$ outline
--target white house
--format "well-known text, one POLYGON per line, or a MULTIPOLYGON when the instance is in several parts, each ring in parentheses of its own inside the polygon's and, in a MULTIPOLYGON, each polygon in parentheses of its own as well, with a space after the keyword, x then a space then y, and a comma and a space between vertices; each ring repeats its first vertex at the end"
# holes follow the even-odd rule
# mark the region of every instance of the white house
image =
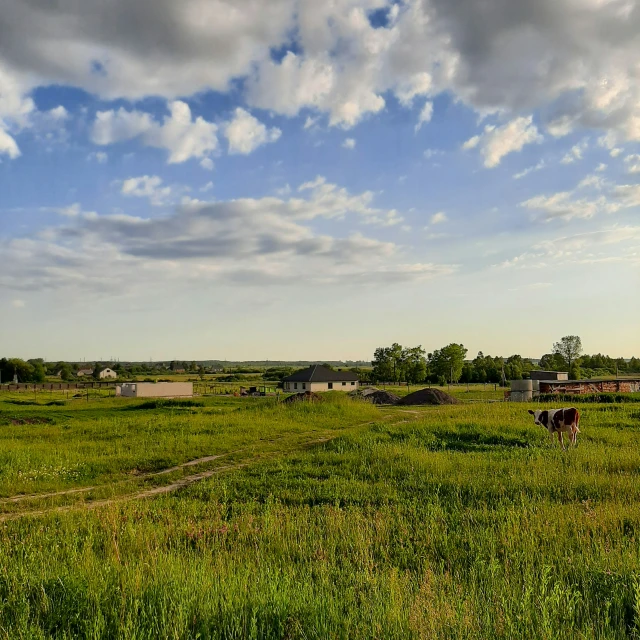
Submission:
POLYGON ((295 393, 299 393, 308 391, 319 392, 334 390, 339 391, 351 391, 359 388, 359 379, 357 375, 348 371, 334 371, 321 365, 314 365, 306 369, 297 372, 283 379, 283 388, 285 392, 295 393))
POLYGON ((115 371, 109 368, 105 368, 101 369, 98 375, 100 379, 115 379, 119 376, 118 375, 115 371))

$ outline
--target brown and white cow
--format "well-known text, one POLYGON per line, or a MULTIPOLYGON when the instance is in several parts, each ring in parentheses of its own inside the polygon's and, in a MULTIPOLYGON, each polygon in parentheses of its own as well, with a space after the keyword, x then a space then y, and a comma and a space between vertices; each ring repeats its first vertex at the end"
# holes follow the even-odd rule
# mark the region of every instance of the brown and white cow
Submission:
POLYGON ((577 445, 577 435, 579 432, 579 411, 575 408, 562 408, 564 409, 535 411, 529 410, 529 414, 534 415, 535 424, 540 425, 548 429, 549 435, 553 440, 553 433, 557 434, 558 440, 564 449, 563 433, 568 433, 570 440, 570 444, 577 445))

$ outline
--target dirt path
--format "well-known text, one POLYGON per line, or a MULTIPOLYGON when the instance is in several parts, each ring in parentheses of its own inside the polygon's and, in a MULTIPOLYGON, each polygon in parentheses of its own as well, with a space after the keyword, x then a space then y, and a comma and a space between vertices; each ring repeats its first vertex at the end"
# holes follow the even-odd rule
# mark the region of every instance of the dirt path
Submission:
MULTIPOLYGON (((0 505, 17 503, 28 500, 39 499, 84 493, 101 488, 125 483, 129 480, 123 480, 115 483, 91 486, 54 492, 38 494, 26 494, 0 499, 0 505)), ((228 452, 223 454, 207 456, 189 461, 173 467, 154 472, 139 474, 131 477, 134 479, 144 479, 156 476, 168 474, 192 466, 207 463, 226 456, 230 455, 228 452)), ((242 451, 241 449, 231 453, 236 453, 242 451)))
MULTIPOLYGON (((93 509, 105 506, 153 497, 174 492, 181 489, 224 472, 236 470, 247 466, 251 463, 270 458, 285 451, 283 449, 260 455, 241 463, 228 465, 186 476, 168 484, 130 494, 92 501, 13 513, 0 514, 0 523, 28 516, 37 516, 83 509, 93 509)), ((50 493, 23 495, 0 499, 0 505, 18 503, 23 501, 80 494, 103 488, 116 486, 130 481, 123 480, 115 483, 91 486, 50 493)), ((163 470, 137 475, 132 478, 137 480, 164 475, 200 464, 204 464, 247 450, 246 447, 221 454, 202 457, 163 470)), ((341 435, 341 430, 318 439, 304 441, 287 450, 289 453, 310 446, 325 443, 341 435)), ((402 413, 412 414, 414 421, 423 415, 419 411, 403 410, 402 413)), ((404 419, 390 424, 390 426, 411 422, 412 420, 404 419)), ((356 428, 372 424, 372 422, 366 422, 349 428, 356 428)), ((298 435, 302 437, 318 432, 307 432, 298 435)), ((390 418, 393 414, 385 414, 382 419, 390 418)), ((274 438, 268 442, 275 442, 281 438, 274 438)))
MULTIPOLYGON (((84 509, 93 509, 118 503, 123 503, 157 496, 174 492, 181 489, 224 472, 236 470, 247 466, 251 463, 267 459, 281 452, 272 452, 274 453, 261 455, 242 463, 224 466, 187 476, 168 484, 131 494, 79 504, 67 505, 0 515, 0 523, 28 516, 38 516, 84 509)), ((301 448, 327 442, 338 436, 326 437, 303 443, 301 448)), ((198 463, 194 460, 179 466, 174 469, 177 469, 198 463)), ((224 454, 219 456, 209 456, 208 459, 216 459, 230 454, 224 454)), ((73 491, 78 492, 90 490, 86 488, 73 491)), ((167 470, 153 474, 165 473, 167 470)), ((47 497, 43 494, 37 497, 47 497)), ((201 457, 200 461, 205 460, 201 457)))

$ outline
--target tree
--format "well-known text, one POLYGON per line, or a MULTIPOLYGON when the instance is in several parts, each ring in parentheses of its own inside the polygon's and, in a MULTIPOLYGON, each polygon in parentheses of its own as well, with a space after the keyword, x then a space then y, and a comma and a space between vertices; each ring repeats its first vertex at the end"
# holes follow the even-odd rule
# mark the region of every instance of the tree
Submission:
POLYGON ((374 353, 374 358, 372 362, 372 378, 377 381, 387 382, 391 381, 395 382, 399 380, 399 374, 402 369, 402 346, 396 343, 389 347, 381 347, 376 349, 374 353))
POLYGON ((402 377, 406 382, 414 384, 425 381, 427 370, 425 355, 425 351, 420 344, 418 347, 403 349, 401 358, 402 364, 402 377))
POLYGON ((458 381, 461 377, 467 350, 462 344, 452 343, 441 349, 436 351, 429 356, 429 362, 432 373, 440 379, 444 378, 452 383, 458 381))
POLYGON ((570 372, 574 362, 579 358, 583 351, 581 340, 579 336, 565 336, 559 341, 561 342, 554 343, 553 348, 554 353, 559 355, 564 358, 568 366, 570 372))

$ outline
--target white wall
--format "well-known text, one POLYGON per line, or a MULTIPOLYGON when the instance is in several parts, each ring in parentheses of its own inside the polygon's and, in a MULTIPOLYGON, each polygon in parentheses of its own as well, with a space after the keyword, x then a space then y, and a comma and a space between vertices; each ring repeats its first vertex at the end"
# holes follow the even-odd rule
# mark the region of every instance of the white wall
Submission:
POLYGON ((120 395, 124 397, 151 398, 193 397, 193 383, 189 382, 166 382, 164 383, 122 383, 120 395))
POLYGON ((322 392, 331 390, 348 392, 357 389, 359 386, 359 382, 355 381, 353 383, 349 381, 344 383, 340 382, 333 382, 333 389, 329 389, 329 383, 323 382, 302 383, 284 382, 284 391, 289 392, 301 392, 305 391, 322 392), (297 388, 293 386, 297 384, 297 388))

